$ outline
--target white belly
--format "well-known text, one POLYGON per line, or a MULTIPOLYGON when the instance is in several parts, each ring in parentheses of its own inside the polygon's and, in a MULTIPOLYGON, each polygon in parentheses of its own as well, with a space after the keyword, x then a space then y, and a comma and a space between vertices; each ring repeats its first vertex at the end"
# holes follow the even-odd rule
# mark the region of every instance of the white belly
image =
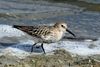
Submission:
POLYGON ((63 32, 59 32, 59 34, 56 33, 58 32, 54 33, 53 33, 46 36, 42 36, 43 41, 46 42, 55 42, 59 41, 62 37, 63 36, 63 32))

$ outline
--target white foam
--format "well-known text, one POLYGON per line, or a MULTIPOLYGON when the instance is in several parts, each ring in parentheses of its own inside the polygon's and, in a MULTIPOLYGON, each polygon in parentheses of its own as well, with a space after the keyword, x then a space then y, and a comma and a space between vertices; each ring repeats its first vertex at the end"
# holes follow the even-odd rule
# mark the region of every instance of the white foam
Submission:
MULTIPOLYGON (((93 48, 89 48, 89 46, 93 43, 91 42, 86 42, 82 41, 84 42, 74 41, 61 41, 57 43, 45 44, 44 43, 44 48, 47 54, 49 54, 53 53, 53 50, 61 49, 65 49, 65 50, 70 52, 71 53, 84 56, 88 56, 98 54, 100 54, 100 44, 99 45, 97 40, 96 42, 95 40, 95 42, 94 46, 95 44, 97 45, 93 48)), ((20 57, 18 58, 23 58, 30 55, 31 48, 33 43, 34 43, 33 40, 26 40, 28 41, 23 41, 23 42, 19 44, 17 44, 13 45, 17 47, 7 47, 6 49, 2 49, 2 50, 4 53, 5 54, 6 53, 7 55, 7 53, 12 55, 15 56, 20 57), (21 46, 22 45, 24 46, 21 46)), ((33 52, 33 54, 40 54, 41 53, 42 54, 43 53, 41 49, 39 48, 34 48, 34 50, 37 49, 35 50, 40 50, 41 52, 40 53, 36 52, 33 52)), ((99 43, 100 43, 100 39, 99 42, 99 43)))
POLYGON ((7 37, 20 36, 25 35, 24 32, 21 31, 12 27, 13 26, 5 25, 0 25, 0 38, 7 36, 7 37))
MULTIPOLYGON (((45 44, 46 50, 47 52, 49 49, 49 51, 54 50, 58 49, 56 48, 60 48, 63 49, 61 48, 65 49, 65 50, 70 52, 71 53, 79 55, 86 56, 98 54, 100 54, 100 44, 99 45, 97 41, 96 40, 95 44, 92 42, 84 42, 72 41, 74 42, 70 41, 64 41, 59 43, 62 43, 60 44, 54 43, 56 44, 51 44, 51 46, 46 46, 45 44), (95 47, 91 48, 88 47, 92 45, 91 44, 95 45, 95 47), (96 42, 97 42, 97 43, 96 44, 96 42), (48 48, 47 49, 47 47, 48 47, 48 48), (50 49, 51 49, 52 50, 50 50, 50 49)), ((99 42, 100 43, 100 39, 99 42)))
POLYGON ((91 43, 87 43, 89 42, 85 43, 84 42, 81 44, 77 43, 76 45, 76 43, 66 44, 67 46, 63 48, 66 50, 74 54, 82 55, 86 56, 87 55, 91 55, 100 54, 100 46, 96 46, 93 48, 89 48, 89 45, 93 44, 91 43))
POLYGON ((3 50, 2 49, 2 54, 5 55, 15 56, 22 59, 22 58, 26 58, 24 57, 31 55, 29 53, 22 50, 20 50, 16 48, 9 47, 7 48, 3 50))
POLYGON ((95 43, 91 42, 86 42, 82 41, 84 42, 72 41, 74 42, 70 41, 60 41, 59 43, 45 44, 44 45, 45 50, 46 52, 50 52, 57 49, 65 49, 65 50, 70 52, 71 53, 81 55, 87 56, 90 55, 100 54, 100 43, 99 45, 100 41, 100 40, 98 41, 93 42, 95 43), (92 44, 97 45, 93 48, 90 48, 88 47, 92 44), (98 42, 99 42, 99 43, 98 44, 98 42))

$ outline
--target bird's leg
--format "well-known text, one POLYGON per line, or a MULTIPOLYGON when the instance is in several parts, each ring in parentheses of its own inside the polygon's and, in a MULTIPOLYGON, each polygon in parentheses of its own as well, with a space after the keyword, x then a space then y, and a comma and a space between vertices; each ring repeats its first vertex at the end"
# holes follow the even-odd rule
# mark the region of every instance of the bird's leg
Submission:
POLYGON ((33 47, 38 43, 35 43, 32 45, 31 52, 33 52, 33 47))
POLYGON ((43 46, 43 42, 41 45, 41 46, 44 53, 45 54, 46 54, 43 46))

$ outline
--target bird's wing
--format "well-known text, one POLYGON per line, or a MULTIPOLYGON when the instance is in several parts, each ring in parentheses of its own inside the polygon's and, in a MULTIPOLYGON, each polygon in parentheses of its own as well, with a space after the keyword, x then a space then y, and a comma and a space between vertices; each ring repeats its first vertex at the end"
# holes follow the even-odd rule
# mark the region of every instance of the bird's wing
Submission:
POLYGON ((41 38, 41 36, 44 36, 49 34, 50 32, 50 27, 46 26, 25 26, 13 25, 13 27, 25 32, 30 35, 32 36, 36 36, 41 38))

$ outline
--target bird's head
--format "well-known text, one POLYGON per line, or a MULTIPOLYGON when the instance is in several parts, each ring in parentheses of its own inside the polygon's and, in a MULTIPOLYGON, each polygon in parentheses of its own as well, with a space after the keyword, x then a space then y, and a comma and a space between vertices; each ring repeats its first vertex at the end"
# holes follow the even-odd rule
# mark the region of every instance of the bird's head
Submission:
POLYGON ((71 32, 68 28, 67 24, 64 22, 59 22, 55 23, 54 27, 58 28, 59 30, 65 33, 66 31, 73 35, 75 38, 75 34, 71 32))

